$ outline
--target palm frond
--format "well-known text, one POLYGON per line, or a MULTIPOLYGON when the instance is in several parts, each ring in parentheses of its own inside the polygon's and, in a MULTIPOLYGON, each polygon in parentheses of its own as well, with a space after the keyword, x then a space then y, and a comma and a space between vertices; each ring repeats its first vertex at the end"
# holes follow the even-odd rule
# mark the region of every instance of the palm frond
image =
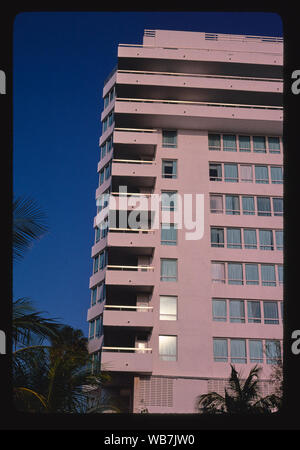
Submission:
POLYGON ((34 241, 40 239, 48 230, 48 229, 45 223, 46 216, 37 203, 32 198, 27 198, 17 197, 13 203, 13 259, 15 260, 22 259, 25 253, 32 245, 34 241))

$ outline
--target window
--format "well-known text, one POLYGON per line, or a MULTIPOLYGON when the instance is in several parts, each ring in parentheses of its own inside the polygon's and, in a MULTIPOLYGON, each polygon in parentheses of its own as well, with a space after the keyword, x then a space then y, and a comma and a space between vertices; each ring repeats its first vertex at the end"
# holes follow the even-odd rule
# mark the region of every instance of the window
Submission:
POLYGON ((160 336, 159 337, 159 356, 160 360, 169 361, 176 361, 177 357, 177 336, 168 336, 162 335, 160 336))
POLYGON ((223 135, 223 150, 226 151, 237 151, 236 142, 236 136, 234 135, 223 135))
POLYGON ((91 289, 91 306, 95 305, 97 300, 97 287, 95 287, 91 289))
POLYGON ((175 296, 160 296, 160 320, 177 320, 177 297, 175 296))
POLYGON ((175 160, 163 160, 162 163, 162 177, 165 178, 170 178, 174 179, 177 178, 177 161, 175 160))
POLYGON ((208 134, 208 144, 209 150, 215 150, 220 151, 221 149, 221 139, 219 134, 208 134))
POLYGON ((214 321, 225 322, 227 318, 227 311, 226 300, 220 299, 213 299, 212 302, 212 307, 213 319, 214 321))
POLYGON ((107 181, 110 176, 111 174, 111 165, 109 162, 105 167, 105 178, 107 181))
POLYGON ((177 192, 175 191, 162 191, 161 195, 162 209, 162 210, 167 211, 175 211, 177 207, 177 192))
POLYGON ((257 249, 257 245, 256 230, 254 229, 244 229, 244 243, 245 249, 257 249))
POLYGON ((162 133, 162 145, 163 147, 167 147, 176 148, 177 146, 177 131, 175 130, 163 130, 162 133))
POLYGON ((251 150, 250 136, 239 136, 239 151, 244 152, 250 152, 251 150))
POLYGON ((177 281, 177 259, 161 259, 161 281, 170 281, 172 282, 177 281))
POLYGON ((261 323, 261 315, 260 302, 258 301, 247 301, 247 306, 248 322, 251 323, 261 323))
POLYGON ((255 179, 256 183, 261 184, 268 184, 269 182, 268 167, 266 166, 255 165, 255 179))
POLYGON ((224 164, 224 170, 225 182, 238 182, 238 169, 237 164, 224 164))
POLYGON ((277 364, 281 359, 281 353, 280 342, 276 340, 266 340, 266 348, 267 364, 277 364))
POLYGON ((242 202, 243 214, 246 215, 254 215, 255 213, 254 197, 250 196, 242 196, 242 202))
POLYGON ((102 334, 102 327, 103 325, 102 316, 100 316, 95 319, 89 322, 89 339, 99 338, 102 334))
POLYGON ((95 256, 97 257, 94 257, 93 263, 94 261, 93 268, 93 273, 96 273, 98 271, 99 265, 99 255, 95 256))
POLYGON ((258 268, 258 264, 245 264, 246 286, 247 285, 258 285, 259 283, 259 277, 258 268))
POLYGON ((271 166, 271 178, 272 184, 282 184, 283 182, 283 171, 282 167, 276 166, 271 166))
POLYGON ((103 184, 104 180, 104 170, 103 168, 100 172, 99 179, 99 186, 103 184))
POLYGON ((243 275, 242 264, 238 263, 228 263, 228 284, 235 285, 242 285, 243 283, 243 275))
POLYGON ((226 195, 225 200, 226 210, 226 214, 233 215, 238 215, 240 214, 239 197, 236 195, 226 195))
POLYGON ((271 216, 271 209, 270 198, 268 197, 257 197, 257 204, 258 216, 271 216))
POLYGON ((211 266, 212 282, 221 283, 225 283, 225 264, 223 263, 215 263, 213 262, 211 266))
POLYGON ((273 206, 274 216, 282 216, 283 214, 283 199, 281 198, 273 198, 273 206))
POLYGON ((275 232, 276 242, 276 246, 277 250, 283 250, 283 231, 281 230, 276 230, 275 232))
POLYGON ((264 316, 264 323, 267 324, 279 324, 278 309, 277 302, 269 301, 265 301, 263 302, 264 316))
POLYGON ((274 250, 273 239, 273 234, 272 230, 259 230, 260 248, 260 250, 274 250))
POLYGON ((210 198, 210 212, 213 213, 223 213, 223 199, 222 195, 211 195, 210 198))
POLYGON ((242 248, 241 239, 241 229, 237 228, 227 228, 227 247, 230 248, 234 248, 239 249, 237 248, 242 248))
POLYGON ((210 181, 222 181, 222 165, 220 164, 210 163, 209 166, 209 175, 210 181))
POLYGON ((231 339, 230 342, 230 349, 231 363, 241 363, 246 364, 247 360, 246 359, 246 343, 245 339, 231 339))
POLYGON ((214 361, 217 362, 227 362, 228 358, 228 350, 227 339, 214 338, 213 341, 213 347, 214 361))
POLYGON ((253 136, 253 151, 255 152, 262 153, 266 153, 266 144, 265 137, 263 136, 253 136))
POLYGON ((214 247, 224 247, 224 229, 222 228, 211 228, 211 246, 214 247))
POLYGON ((249 342, 250 364, 251 363, 263 363, 263 348, 262 341, 260 340, 254 340, 250 339, 249 342))
POLYGON ((177 245, 177 225, 175 224, 161 224, 161 244, 164 245, 177 245))
POLYGON ((275 266, 274 265, 266 264, 262 264, 261 267, 261 273, 262 285, 265 286, 276 286, 275 270, 275 266))
POLYGON ((101 234, 100 229, 97 225, 95 232, 95 241, 96 243, 100 240, 101 234))
POLYGON ((268 137, 268 144, 269 152, 272 153, 280 153, 280 138, 278 137, 268 137))
POLYGON ((244 301, 242 300, 230 300, 229 303, 230 318, 230 322, 235 323, 245 323, 245 316, 244 301))
POLYGON ((277 266, 278 274, 278 281, 279 285, 282 285, 283 283, 283 265, 279 265, 277 266))
POLYGON ((251 165, 240 165, 240 176, 241 182, 253 182, 253 178, 252 167, 251 165))

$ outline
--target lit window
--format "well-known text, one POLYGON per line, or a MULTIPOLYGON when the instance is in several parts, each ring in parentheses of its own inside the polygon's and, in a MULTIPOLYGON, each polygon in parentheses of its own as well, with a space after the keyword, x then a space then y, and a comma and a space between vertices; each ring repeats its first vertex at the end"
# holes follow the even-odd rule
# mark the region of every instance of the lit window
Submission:
POLYGON ((159 357, 161 360, 168 361, 176 361, 177 357, 177 336, 168 336, 162 335, 160 336, 159 337, 159 357))
POLYGON ((160 320, 177 320, 177 297, 175 296, 160 296, 160 320))

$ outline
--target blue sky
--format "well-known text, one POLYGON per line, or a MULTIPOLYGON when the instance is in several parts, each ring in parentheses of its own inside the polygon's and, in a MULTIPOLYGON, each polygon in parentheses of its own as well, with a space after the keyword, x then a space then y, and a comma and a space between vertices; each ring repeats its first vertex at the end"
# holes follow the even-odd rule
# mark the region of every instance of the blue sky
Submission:
POLYGON ((117 43, 142 44, 143 29, 170 29, 188 31, 277 36, 283 36, 282 23, 279 15, 271 13, 131 12, 69 12, 46 13, 24 13, 17 15, 14 24, 13 73, 13 180, 14 196, 32 196, 46 213, 49 231, 26 255, 23 261, 16 263, 13 276, 13 298, 30 297, 38 310, 46 311, 49 317, 57 317, 63 322, 87 332, 86 313, 90 303, 89 280, 92 271, 91 248, 94 239, 93 220, 96 213, 95 192, 98 183, 97 168, 99 157, 98 141, 101 134, 100 116, 102 109, 102 94, 103 82, 116 63, 117 43))

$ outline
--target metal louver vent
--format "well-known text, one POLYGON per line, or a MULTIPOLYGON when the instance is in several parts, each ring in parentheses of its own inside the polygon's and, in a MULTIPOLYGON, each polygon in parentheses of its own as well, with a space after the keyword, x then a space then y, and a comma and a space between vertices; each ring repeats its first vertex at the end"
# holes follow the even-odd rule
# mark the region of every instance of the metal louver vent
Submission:
POLYGON ((139 385, 139 403, 148 406, 171 407, 173 406, 173 379, 171 378, 154 376, 152 377, 141 377, 139 385))

